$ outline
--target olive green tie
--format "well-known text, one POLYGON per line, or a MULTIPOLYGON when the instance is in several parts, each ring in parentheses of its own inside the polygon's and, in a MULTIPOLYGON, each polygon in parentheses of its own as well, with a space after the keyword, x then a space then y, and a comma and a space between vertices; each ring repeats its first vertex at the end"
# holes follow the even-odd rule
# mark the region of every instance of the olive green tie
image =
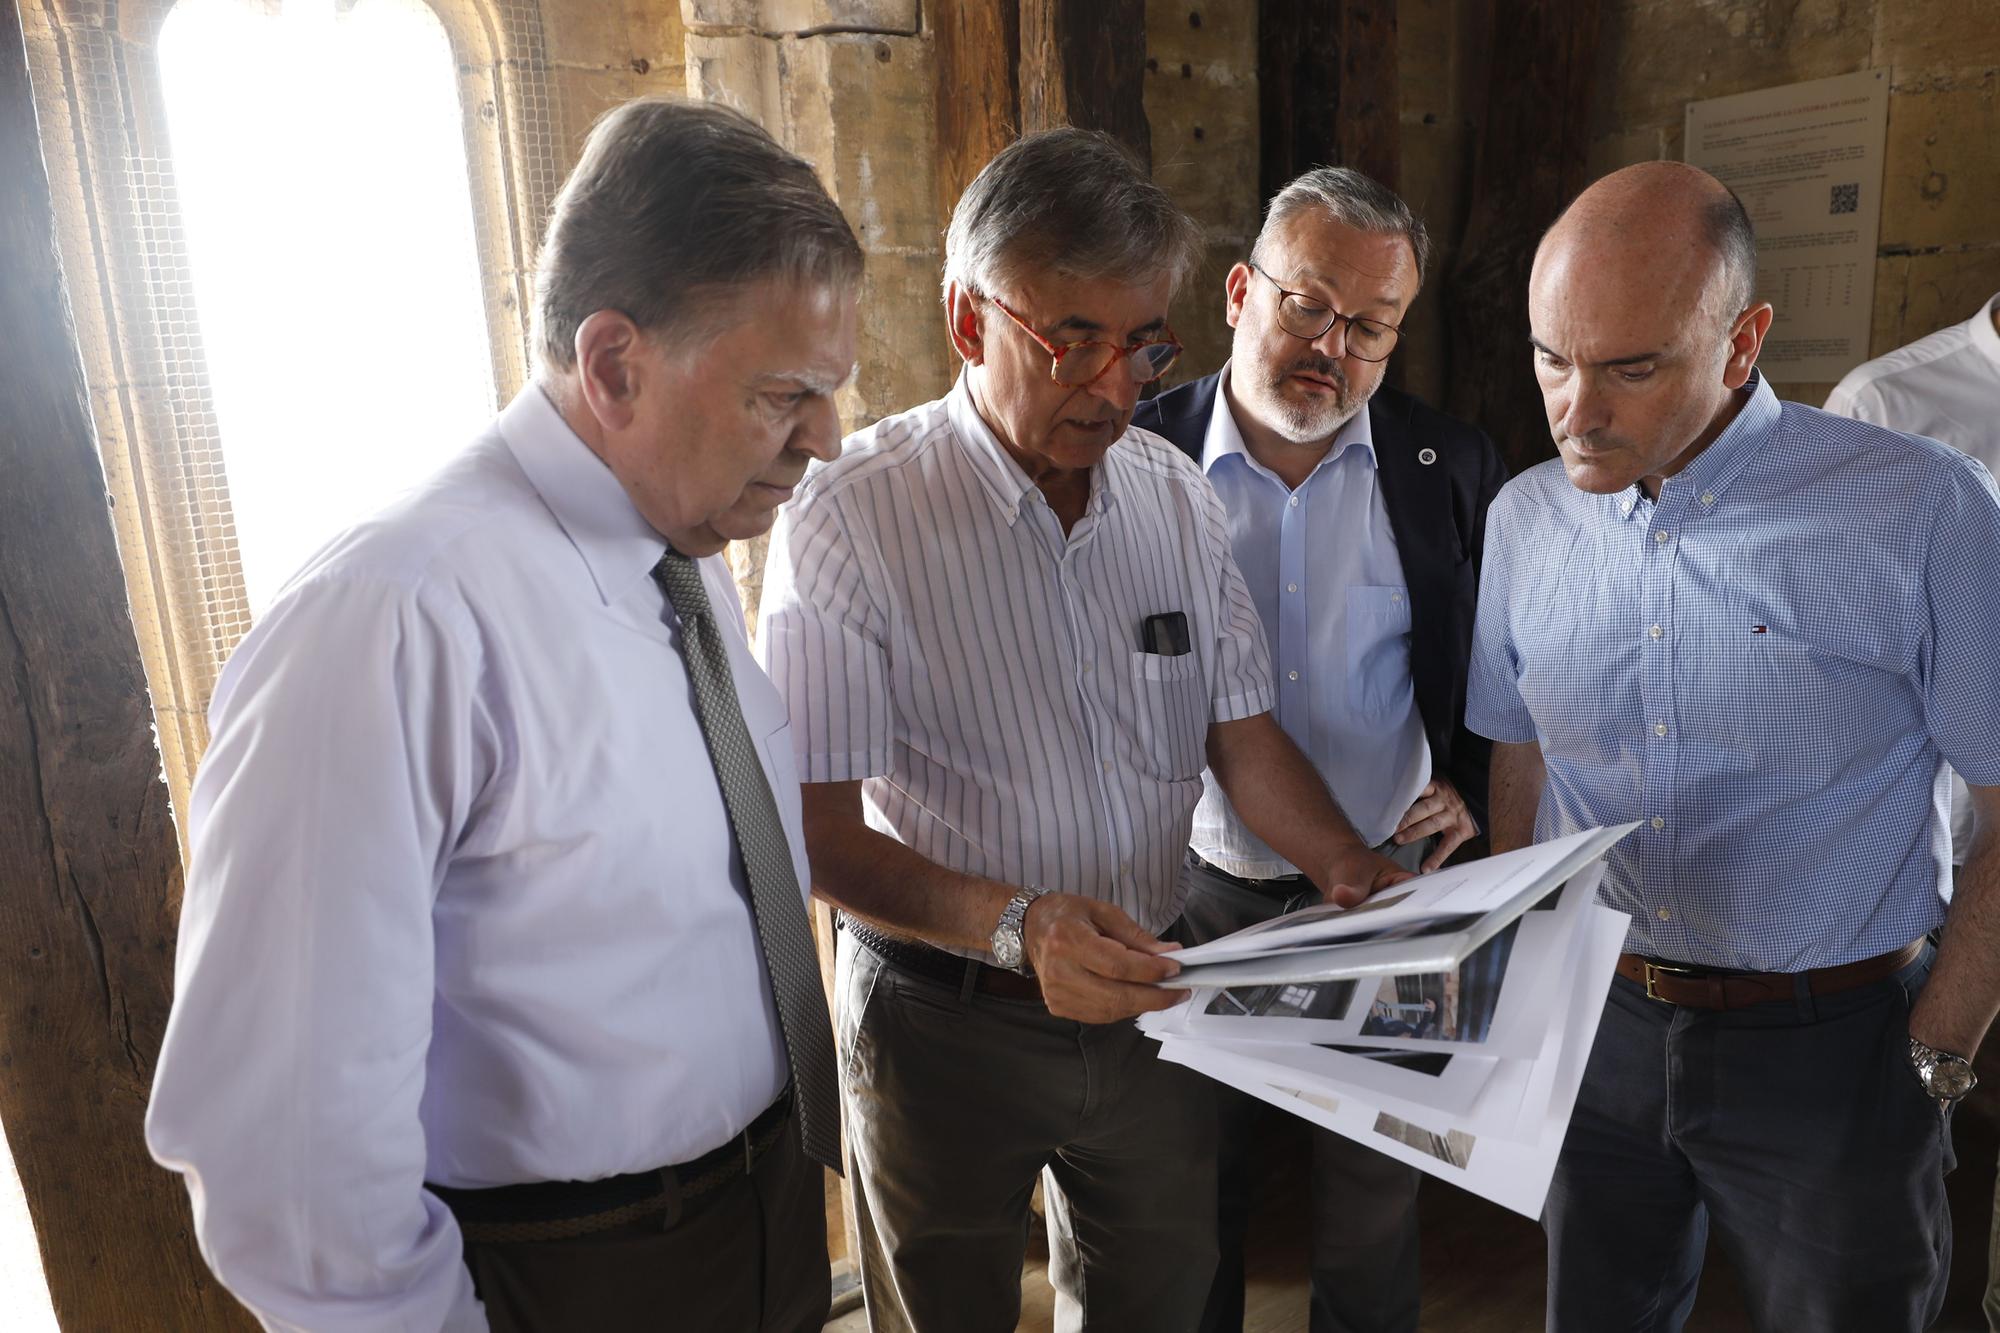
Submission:
POLYGON ((836 1171, 841 1170, 839 1101, 831 1029, 811 927, 794 870, 789 843, 766 775, 743 717, 726 651, 696 562, 669 548, 652 571, 680 619, 682 656, 693 687, 696 711, 750 888, 750 902, 779 1017, 790 1068, 803 1147, 806 1155, 836 1171))

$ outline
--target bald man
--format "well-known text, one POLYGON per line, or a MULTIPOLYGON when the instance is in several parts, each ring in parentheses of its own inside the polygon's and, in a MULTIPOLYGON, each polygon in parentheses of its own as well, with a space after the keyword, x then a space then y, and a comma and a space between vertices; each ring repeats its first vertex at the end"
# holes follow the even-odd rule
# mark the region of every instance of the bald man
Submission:
POLYGON ((1491 507, 1469 690, 1468 726, 1495 741, 1490 809, 1495 852, 1627 819, 1642 826, 1611 853, 1601 896, 1633 919, 1544 1217, 1550 1244, 1550 1329, 1678 1329, 1690 1311, 1710 1230, 1736 1263, 1758 1328, 1878 1333, 1926 1327, 1941 1306, 1951 1241, 1942 1176, 1952 1167, 1949 1121, 2000 993, 2000 668, 2000 590, 1988 568, 2000 541, 2000 492, 1982 465, 1942 445, 1779 401, 1754 368, 1773 310, 1754 299, 1755 242, 1742 204, 1709 175, 1660 162, 1609 175, 1579 197, 1542 242, 1529 290, 1534 365, 1559 458, 1524 472, 1491 507), (1971 782, 1983 825, 1947 920, 1946 761, 1971 782))

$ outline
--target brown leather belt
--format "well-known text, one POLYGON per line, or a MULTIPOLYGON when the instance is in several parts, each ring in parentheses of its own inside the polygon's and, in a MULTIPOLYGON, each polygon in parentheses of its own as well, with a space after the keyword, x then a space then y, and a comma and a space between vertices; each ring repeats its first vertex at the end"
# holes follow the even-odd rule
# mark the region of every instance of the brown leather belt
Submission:
MULTIPOLYGON (((1644 987, 1648 998, 1679 1006, 1716 1010, 1734 1009, 1765 1003, 1793 1001, 1798 973, 1748 973, 1704 968, 1622 953, 1617 961, 1617 974, 1644 987)), ((1921 938, 1897 950, 1842 965, 1809 970, 1804 974, 1810 994, 1823 997, 1889 977, 1918 958, 1924 942, 1921 938)))
POLYGON ((975 960, 963 958, 910 938, 885 933, 856 918, 843 914, 841 926, 859 943, 896 968, 957 991, 965 989, 970 969, 972 990, 999 998, 1045 1004, 1038 980, 975 960))

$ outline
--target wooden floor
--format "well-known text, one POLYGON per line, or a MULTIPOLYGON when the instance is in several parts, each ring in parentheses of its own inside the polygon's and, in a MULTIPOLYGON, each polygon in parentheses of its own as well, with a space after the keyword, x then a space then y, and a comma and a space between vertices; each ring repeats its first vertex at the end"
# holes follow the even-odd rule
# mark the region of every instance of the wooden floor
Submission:
MULTIPOLYGON (((1545 1253, 1540 1226, 1454 1188, 1426 1179, 1420 1203, 1424 1273, 1423 1333, 1538 1333, 1543 1328, 1545 1253)), ((1300 1122, 1279 1119, 1261 1153, 1266 1202, 1252 1224, 1245 1333, 1307 1333, 1303 1240, 1307 1213, 1301 1174, 1293 1166, 1305 1152, 1300 1122)), ((1988 1082, 1956 1115, 1958 1166, 1948 1183, 1957 1241, 1951 1284, 1943 1315, 1934 1328, 1942 1333, 1987 1333, 1979 1305, 1986 1278, 1987 1238, 2000 1136, 2000 1070, 1982 1070, 1988 1082)), ((1695 1310, 1687 1326, 1693 1333, 1749 1333, 1753 1328, 1738 1297, 1735 1275, 1721 1255, 1711 1251, 1695 1310)), ((1051 1294, 1039 1254, 1024 1271, 1020 1333, 1047 1333, 1051 1328, 1051 1294)), ((827 1325, 840 1333, 864 1333, 866 1321, 858 1310, 827 1325)), ((2000 1053, 1988 1052, 1980 1063, 2000 1063, 2000 1053)))

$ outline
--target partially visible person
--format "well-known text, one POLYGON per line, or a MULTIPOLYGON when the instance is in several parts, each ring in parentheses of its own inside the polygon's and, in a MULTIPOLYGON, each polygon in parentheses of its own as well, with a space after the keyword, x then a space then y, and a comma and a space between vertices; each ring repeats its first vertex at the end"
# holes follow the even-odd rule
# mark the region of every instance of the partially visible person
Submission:
MULTIPOLYGON (((1991 471, 2000 469, 2000 295, 1994 296, 1968 318, 1860 366, 1845 376, 1825 402, 1826 411, 1942 441, 1980 460, 1991 471)), ((1962 865, 1974 839, 1974 807, 1964 779, 1952 775, 1952 833, 1954 861, 1962 865)), ((1990 1330, 2000 1333, 2000 1181, 1996 1181, 1995 1215, 1989 1231, 1989 1278, 1983 1304, 1990 1330)))
POLYGON ((536 280, 537 374, 489 430, 414 494, 338 538, 296 576, 230 659, 211 707, 213 739, 195 787, 176 993, 147 1121, 152 1153, 188 1180, 202 1253, 226 1287, 272 1329, 637 1333, 662 1326, 797 1333, 820 1329, 830 1304, 821 1162, 838 1168, 839 1120, 830 1028, 805 910, 803 832, 783 702, 751 658, 722 546, 764 532, 810 462, 838 449, 833 393, 854 365, 860 248, 810 168, 733 111, 653 98, 622 106, 599 123, 555 205, 536 280))
MULTIPOLYGON (((1497 452, 1485 435, 1382 383, 1404 319, 1423 281, 1430 245, 1424 225, 1395 193, 1351 168, 1316 168, 1275 195, 1248 260, 1230 269, 1223 291, 1233 353, 1221 370, 1138 405, 1134 424, 1161 434, 1201 466, 1226 505, 1232 548, 1271 648, 1276 719, 1324 778, 1363 839, 1411 870, 1432 870, 1478 832, 1484 816, 1490 743, 1464 728, 1463 711, 1486 509, 1505 477, 1497 452)), ((1420 1305, 1416 1199, 1419 1171, 1327 1130, 1312 1133, 1311 1328, 1316 1332, 1416 1330, 1420 1305)), ((1187 920, 1196 943, 1248 927, 1316 895, 1310 877, 1251 832, 1211 773, 1192 823, 1187 920)), ((1219 1266, 1202 1325, 1206 1333, 1238 1333, 1244 1321, 1244 1241, 1251 1207, 1251 1151, 1261 1119, 1277 1113, 1245 1094, 1220 1086, 1219 1266)))
POLYGON ((1649 163, 1614 172, 1582 193, 1542 240, 1528 293, 1534 366, 1559 457, 1512 480, 1491 508, 1470 688, 1469 725, 1494 739, 1491 836, 1496 851, 1626 820, 1640 826, 1607 854, 1600 896, 1632 919, 1547 1202, 1551 1330, 1680 1329, 1692 1307, 1710 1235, 1735 1262, 1756 1327, 1816 1333, 1915 1333, 1936 1319, 1950 1266, 1951 1109, 1976 1083, 1970 1065, 2000 1001, 2000 644, 2000 491, 1983 466, 1944 445, 1779 401, 1755 367, 1773 310, 1755 297, 1755 236, 1742 203, 1712 176, 1680 163, 1649 163), (1983 818, 1947 918, 1946 762, 1966 775, 1983 818))
POLYGON ((1180 351, 1167 322, 1170 297, 1198 254, 1197 228, 1108 136, 1067 128, 1026 137, 995 156, 958 200, 946 239, 945 316, 964 371, 947 398, 896 414, 849 439, 840 459, 812 473, 781 517, 771 548, 758 647, 788 699, 798 744, 816 892, 843 910, 836 979, 865 1293, 871 1328, 939 1333, 1008 1333, 1016 1325, 1031 1192, 1044 1179, 1058 1329, 1174 1333, 1195 1328, 1215 1265, 1214 1102, 1206 1079, 1164 1061, 1128 1018, 1184 998, 1165 988, 1185 890, 1183 857, 1205 763, 1261 836, 1341 902, 1407 877, 1354 834, 1313 769, 1270 716, 1270 670, 1261 625, 1231 554, 1222 506, 1197 467, 1156 437, 1129 428, 1140 387, 1162 375, 1180 351))

